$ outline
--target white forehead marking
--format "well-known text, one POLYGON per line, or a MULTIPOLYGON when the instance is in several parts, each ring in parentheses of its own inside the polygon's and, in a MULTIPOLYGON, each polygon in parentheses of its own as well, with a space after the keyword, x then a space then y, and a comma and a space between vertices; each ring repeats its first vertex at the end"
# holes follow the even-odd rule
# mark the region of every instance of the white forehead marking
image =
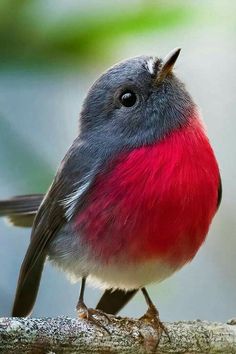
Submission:
POLYGON ((147 68, 151 75, 155 74, 154 73, 154 69, 155 59, 153 58, 151 58, 147 60, 146 65, 147 68))

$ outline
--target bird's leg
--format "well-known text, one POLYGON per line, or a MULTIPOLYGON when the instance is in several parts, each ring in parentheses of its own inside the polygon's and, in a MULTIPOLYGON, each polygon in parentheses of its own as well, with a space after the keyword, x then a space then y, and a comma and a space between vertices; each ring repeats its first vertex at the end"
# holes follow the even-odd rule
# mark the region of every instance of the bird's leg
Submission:
POLYGON ((84 302, 84 293, 85 289, 86 279, 84 276, 82 279, 80 293, 78 302, 76 308, 78 316, 78 317, 83 318, 88 318, 88 309, 84 302))
POLYGON ((159 313, 157 309, 151 300, 151 299, 146 289, 147 288, 141 288, 143 294, 146 302, 148 306, 148 308, 147 312, 139 319, 144 320, 150 322, 155 326, 158 332, 159 339, 159 341, 161 337, 163 332, 167 335, 168 339, 170 340, 170 339, 167 328, 165 326, 160 320, 159 315, 159 313))
MULTIPOLYGON (((107 328, 94 318, 93 315, 96 314, 96 310, 89 308, 85 305, 84 300, 84 294, 86 281, 86 277, 83 277, 82 279, 80 293, 78 302, 76 308, 78 317, 84 319, 86 319, 92 322, 100 328, 102 328, 108 332, 110 335, 110 333, 107 328)), ((99 313, 103 311, 98 311, 99 313)))

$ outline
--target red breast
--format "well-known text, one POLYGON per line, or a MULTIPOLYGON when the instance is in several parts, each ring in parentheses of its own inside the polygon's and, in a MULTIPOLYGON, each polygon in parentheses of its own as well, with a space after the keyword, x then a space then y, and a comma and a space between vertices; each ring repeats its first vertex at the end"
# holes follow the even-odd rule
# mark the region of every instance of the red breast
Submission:
POLYGON ((121 154, 116 160, 112 162, 107 172, 99 176, 89 197, 88 205, 76 218, 76 227, 94 256, 102 262, 107 263, 116 259, 121 259, 125 262, 136 262, 158 258, 164 259, 172 266, 179 267, 192 259, 205 239, 211 222, 217 208, 218 191, 220 180, 218 166, 213 152, 200 121, 196 118, 190 120, 191 124, 171 134, 163 140, 154 145, 137 148, 130 152, 121 154))

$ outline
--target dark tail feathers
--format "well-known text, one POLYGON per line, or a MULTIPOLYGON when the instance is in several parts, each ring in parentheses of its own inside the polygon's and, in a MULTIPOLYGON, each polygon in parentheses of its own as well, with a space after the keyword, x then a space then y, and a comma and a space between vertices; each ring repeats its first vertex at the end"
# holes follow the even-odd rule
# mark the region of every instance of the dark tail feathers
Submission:
POLYGON ((5 200, 0 200, 0 217, 3 216, 7 217, 8 219, 13 225, 23 227, 32 227, 35 216, 40 205, 44 197, 44 194, 36 194, 32 195, 26 195, 18 196, 5 200))
POLYGON ((131 300, 133 296, 137 293, 138 289, 128 291, 120 290, 113 290, 115 291, 110 290, 106 290, 98 303, 96 308, 103 311, 103 312, 115 315, 116 314, 131 300))

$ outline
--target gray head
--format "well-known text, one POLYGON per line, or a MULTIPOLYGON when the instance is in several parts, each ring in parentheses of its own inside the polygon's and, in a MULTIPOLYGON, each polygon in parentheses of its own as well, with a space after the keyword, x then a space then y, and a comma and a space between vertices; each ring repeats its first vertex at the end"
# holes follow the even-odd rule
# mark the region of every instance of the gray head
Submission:
POLYGON ((81 114, 81 135, 90 136, 96 137, 98 142, 106 141, 106 146, 110 140, 113 145, 119 145, 123 148, 151 144, 163 138, 168 134, 175 130, 180 128, 189 122, 189 120, 194 119, 194 114, 195 106, 190 96, 183 85, 172 72, 173 67, 180 52, 180 49, 176 49, 169 54, 164 60, 158 58, 147 56, 141 56, 129 59, 118 64, 112 67, 101 76, 92 86, 85 100, 81 114))

